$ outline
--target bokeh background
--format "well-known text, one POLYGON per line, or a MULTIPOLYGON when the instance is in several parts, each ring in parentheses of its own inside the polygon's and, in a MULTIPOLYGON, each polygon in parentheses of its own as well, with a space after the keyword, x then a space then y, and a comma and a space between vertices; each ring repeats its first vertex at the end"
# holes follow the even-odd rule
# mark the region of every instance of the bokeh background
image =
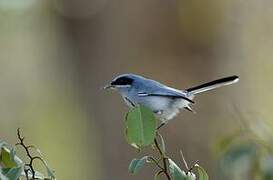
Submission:
POLYGON ((225 76, 235 74, 241 76, 238 84, 203 94, 197 97, 194 109, 197 113, 183 112, 161 130, 167 144, 169 154, 176 160, 182 162, 178 151, 182 149, 187 160, 192 162, 198 159, 212 179, 221 179, 217 173, 217 156, 214 152, 214 146, 218 139, 236 130, 240 124, 237 116, 244 116, 247 122, 265 122, 267 127, 272 127, 273 85, 273 1, 263 0, 190 0, 146 0, 130 1, 120 0, 116 1, 104 0, 0 0, 0 138, 14 144, 16 140, 16 128, 21 128, 27 142, 35 144, 43 153, 49 164, 56 172, 57 179, 92 179, 97 180, 152 179, 153 168, 148 166, 135 176, 128 173, 127 169, 131 159, 141 155, 126 143, 124 136, 124 116, 128 109, 116 92, 102 92, 101 88, 115 76, 122 73, 132 72, 146 76, 180 89, 225 76))

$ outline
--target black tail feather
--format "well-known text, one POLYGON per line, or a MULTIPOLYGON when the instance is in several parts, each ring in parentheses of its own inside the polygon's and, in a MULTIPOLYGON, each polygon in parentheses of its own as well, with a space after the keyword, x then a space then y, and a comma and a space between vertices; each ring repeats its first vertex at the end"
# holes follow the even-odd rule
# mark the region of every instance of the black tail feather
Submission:
POLYGON ((186 89, 186 91, 190 93, 193 92, 193 94, 197 94, 197 93, 213 89, 219 87, 237 82, 239 79, 239 77, 235 75, 233 76, 231 76, 219 79, 206 83, 196 86, 186 89))

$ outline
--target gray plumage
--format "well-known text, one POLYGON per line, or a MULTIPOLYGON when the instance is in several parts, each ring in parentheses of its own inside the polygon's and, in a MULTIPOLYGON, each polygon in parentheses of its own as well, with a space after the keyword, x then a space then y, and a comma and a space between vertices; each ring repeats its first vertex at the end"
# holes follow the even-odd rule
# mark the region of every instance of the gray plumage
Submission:
POLYGON ((111 84, 105 87, 115 89, 119 92, 128 106, 132 107, 138 104, 141 104, 151 109, 162 122, 165 123, 174 117, 178 114, 180 109, 186 109, 192 111, 190 105, 194 103, 193 99, 196 94, 210 90, 237 82, 239 80, 238 76, 232 76, 220 79, 203 84, 184 90, 180 90, 169 87, 154 80, 143 77, 138 75, 132 74, 124 74, 118 76, 112 80, 111 84))

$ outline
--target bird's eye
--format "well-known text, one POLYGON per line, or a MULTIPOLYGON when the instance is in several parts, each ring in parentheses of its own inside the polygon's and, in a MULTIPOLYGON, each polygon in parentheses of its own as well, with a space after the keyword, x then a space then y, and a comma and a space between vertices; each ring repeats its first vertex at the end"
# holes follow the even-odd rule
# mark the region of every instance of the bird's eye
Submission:
POLYGON ((122 77, 118 78, 111 83, 111 85, 131 85, 133 83, 133 79, 128 77, 122 77))

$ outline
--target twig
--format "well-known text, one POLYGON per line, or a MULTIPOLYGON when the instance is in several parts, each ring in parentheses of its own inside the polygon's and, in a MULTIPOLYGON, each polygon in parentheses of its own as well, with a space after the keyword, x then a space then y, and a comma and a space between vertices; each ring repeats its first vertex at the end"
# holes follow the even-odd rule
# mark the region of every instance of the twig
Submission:
POLYGON ((187 170, 188 172, 190 168, 189 168, 187 163, 184 157, 182 150, 180 150, 180 153, 184 164, 187 170))
POLYGON ((149 159, 157 165, 159 169, 161 169, 162 172, 164 169, 159 163, 160 160, 157 161, 157 160, 152 157, 149 157, 149 159))
POLYGON ((180 152, 180 153, 184 164, 187 170, 187 174, 186 172, 187 175, 190 171, 190 174, 197 163, 198 165, 199 161, 200 160, 196 160, 190 168, 189 168, 188 164, 185 159, 183 153, 181 149, 180 152))
POLYGON ((162 151, 159 145, 159 143, 158 143, 156 138, 155 137, 154 141, 156 148, 157 148, 160 155, 163 161, 163 170, 162 170, 166 176, 168 180, 171 180, 171 178, 168 171, 167 163, 168 159, 162 151))
POLYGON ((25 164, 25 170, 24 170, 26 177, 27 180, 29 180, 29 177, 28 172, 31 171, 32 177, 32 179, 36 179, 35 176, 35 171, 33 165, 33 161, 36 159, 41 159, 41 157, 37 156, 32 156, 29 150, 29 149, 35 147, 31 145, 29 146, 25 145, 24 141, 24 137, 21 136, 20 132, 20 128, 18 128, 17 131, 17 136, 20 142, 16 143, 16 145, 19 145, 23 147, 26 153, 30 160, 28 164, 25 164))

